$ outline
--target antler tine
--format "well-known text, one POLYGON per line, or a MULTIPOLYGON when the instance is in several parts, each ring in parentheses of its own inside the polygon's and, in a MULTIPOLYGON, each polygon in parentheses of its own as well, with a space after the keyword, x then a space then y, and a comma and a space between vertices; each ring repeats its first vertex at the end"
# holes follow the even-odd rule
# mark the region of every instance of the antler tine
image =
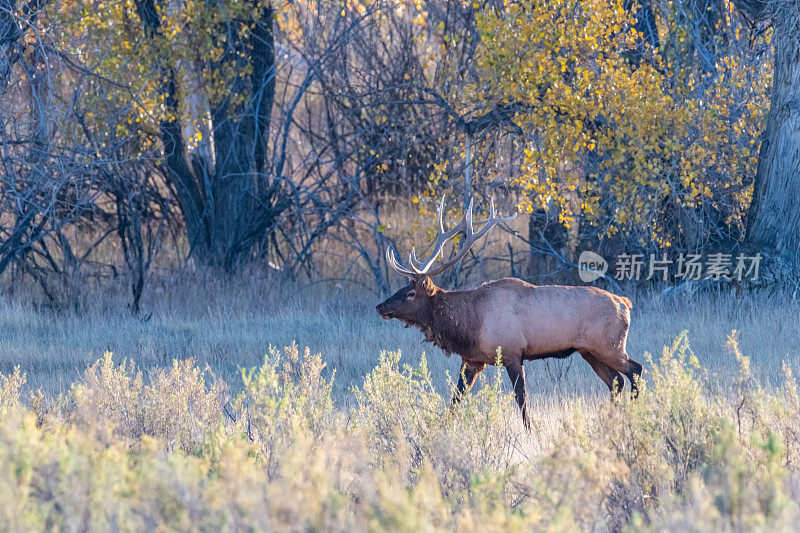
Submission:
POLYGON ((414 246, 409 255, 410 270, 400 265, 391 248, 387 246, 387 264, 399 274, 407 277, 432 276, 439 274, 460 260, 465 255, 472 245, 498 223, 510 221, 516 217, 516 213, 508 217, 502 218, 497 218, 493 197, 490 202, 490 211, 488 219, 473 220, 473 199, 470 199, 468 207, 460 222, 448 231, 444 230, 443 216, 444 212, 444 196, 438 208, 438 229, 432 252, 423 265, 416 257, 414 246), (441 253, 445 243, 466 228, 466 237, 458 253, 450 260, 441 264, 437 268, 430 270, 432 266, 441 253), (484 226, 476 233, 474 229, 475 222, 484 226))
POLYGON ((516 218, 517 212, 508 217, 503 217, 497 218, 496 213, 493 196, 490 199, 490 217, 486 219, 482 219, 473 222, 479 224, 486 223, 493 220, 493 225, 498 223, 507 222, 512 220, 516 218))
POLYGON ((490 214, 488 218, 475 220, 472 221, 473 225, 477 223, 478 224, 483 224, 494 218, 495 213, 494 208, 493 197, 491 197, 490 200, 490 214))
POLYGON ((435 239, 432 253, 422 265, 415 255, 415 249, 413 246, 409 258, 409 264, 412 270, 421 275, 426 274, 440 254, 445 243, 461 231, 465 225, 469 226, 467 219, 471 219, 473 201, 471 200, 467 211, 461 221, 448 231, 444 230, 443 216, 444 208, 444 197, 443 197, 438 210, 438 220, 439 230, 435 239))
MULTIPOLYGON (((494 202, 494 198, 490 196, 490 214, 489 218, 477 220, 473 220, 473 224, 483 224, 496 217, 496 212, 494 202)), ((501 218, 497 219, 498 222, 502 222, 511 220, 515 218, 516 214, 509 217, 501 218)))
POLYGON ((401 266, 397 260, 391 246, 387 246, 386 257, 387 265, 400 275, 408 277, 415 277, 417 274, 401 266))
POLYGON ((444 194, 441 199, 437 214, 438 219, 439 233, 443 233, 445 232, 444 228, 443 217, 445 198, 444 194))
POLYGON ((501 218, 497 218, 493 198, 491 198, 490 205, 490 213, 489 218, 477 221, 485 224, 476 234, 474 230, 472 214, 472 201, 470 201, 470 208, 466 214, 467 235, 465 240, 456 256, 438 266, 436 269, 427 273, 427 275, 432 276, 439 274, 463 258, 473 244, 483 236, 487 234, 490 229, 499 223, 510 221, 516 217, 516 213, 508 217, 501 218))
MULTIPOLYGON (((438 230, 436 243, 438 243, 438 236, 445 233, 443 219, 444 206, 446 195, 443 195, 437 210, 437 216, 438 230)), ((416 257, 415 252, 415 247, 412 247, 409 257, 409 266, 418 274, 424 274, 424 268, 416 257)), ((428 259, 435 259, 438 255, 439 251, 435 249, 435 254, 428 259)))
MULTIPOLYGON (((416 258, 415 252, 415 248, 413 246, 409 256, 409 266, 418 274, 424 274, 425 270, 424 266, 419 266, 419 262, 416 258)), ((430 257, 433 259, 438 255, 438 250, 435 255, 430 257)))

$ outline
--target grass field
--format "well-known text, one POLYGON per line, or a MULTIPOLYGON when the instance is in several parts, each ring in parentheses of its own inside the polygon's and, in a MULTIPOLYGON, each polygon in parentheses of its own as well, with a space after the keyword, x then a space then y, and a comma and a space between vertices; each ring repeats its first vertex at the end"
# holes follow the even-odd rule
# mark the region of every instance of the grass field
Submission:
MULTIPOLYGON (((80 312, 57 312, 44 308, 37 310, 18 300, 6 301, 0 308, 0 371, 9 372, 17 364, 27 373, 29 386, 53 393, 66 392, 72 380, 107 351, 134 361, 144 369, 169 365, 173 359, 195 358, 200 365, 208 364, 221 379, 238 381, 239 369, 258 365, 270 346, 283 347, 294 342, 322 355, 329 369, 336 369, 335 395, 361 383, 364 375, 374 367, 382 350, 400 350, 404 361, 415 364, 425 352, 437 386, 444 387, 446 372, 456 375, 460 362, 458 357, 447 357, 436 347, 422 342, 422 335, 415 329, 406 329, 397 321, 383 321, 373 309, 382 297, 368 293, 355 294, 345 289, 319 285, 299 289, 258 277, 225 282, 203 278, 150 286, 141 317, 132 316, 114 293, 91 295, 80 312)), ((766 384, 777 382, 783 361, 798 361, 796 339, 800 338, 800 302, 785 296, 752 295, 739 298, 724 293, 668 301, 649 295, 634 296, 628 354, 641 362, 643 352, 657 353, 683 330, 688 330, 690 343, 704 367, 713 373, 735 373, 735 362, 725 348, 726 336, 737 329, 743 350, 752 357, 755 373, 766 384)), ((562 393, 605 392, 604 386, 578 356, 567 361, 527 362, 531 393, 542 391, 549 395, 554 385, 562 393)))
POLYGON ((559 363, 529 362, 532 431, 524 431, 504 374, 489 368, 466 400, 454 410, 448 402, 459 361, 422 342, 419 332, 379 318, 373 309, 378 297, 319 287, 299 289, 253 279, 227 284, 210 280, 152 287, 143 319, 120 310, 115 294, 94 295, 80 311, 55 312, 8 298, 0 313, 0 515, 7 530, 409 530, 590 530, 791 530, 800 518, 800 400, 792 372, 797 373, 798 304, 787 297, 710 295, 670 302, 648 295, 635 296, 629 353, 645 365, 645 390, 637 401, 609 399, 604 385, 580 358, 559 363))

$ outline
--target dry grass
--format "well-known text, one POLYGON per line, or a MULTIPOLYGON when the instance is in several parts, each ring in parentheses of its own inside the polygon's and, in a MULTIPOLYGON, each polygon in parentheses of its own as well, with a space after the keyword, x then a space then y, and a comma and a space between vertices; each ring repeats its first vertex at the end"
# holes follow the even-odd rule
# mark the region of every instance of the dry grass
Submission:
POLYGON ((790 298, 753 295, 738 299, 723 294, 667 302, 651 296, 636 297, 629 353, 645 365, 646 387, 638 401, 610 401, 604 386, 581 360, 529 363, 532 432, 524 432, 503 372, 489 368, 466 400, 453 411, 448 401, 459 362, 422 343, 419 332, 379 318, 373 308, 379 297, 328 286, 297 288, 257 276, 228 281, 201 277, 151 284, 145 303, 148 316, 139 319, 122 310, 113 287, 93 295, 78 312, 56 312, 8 298, 0 314, 0 519, 7 530, 465 530, 738 530, 789 530, 800 516, 800 399, 794 377, 798 305, 790 298))
MULTIPOLYGON (((57 312, 9 298, 0 308, 0 371, 8 373, 18 364, 27 373, 29 386, 52 393, 65 392, 74 379, 107 351, 134 361, 143 369, 170 365, 172 360, 193 357, 230 383, 238 383, 239 369, 259 364, 270 345, 281 347, 296 342, 324 355, 328 370, 336 370, 335 393, 337 399, 374 367, 381 350, 400 350, 405 361, 416 363, 425 352, 437 389, 443 392, 447 374, 456 375, 459 365, 458 357, 445 357, 437 347, 423 343, 419 331, 403 328, 399 322, 381 320, 373 308, 382 297, 355 289, 317 285, 297 288, 262 275, 255 275, 227 281, 201 276, 179 280, 167 279, 151 283, 145 296, 143 317, 134 317, 120 302, 119 294, 109 290, 91 295, 81 312, 57 312)), ((640 362, 645 351, 657 352, 684 330, 688 330, 694 352, 710 372, 730 375, 736 371, 735 362, 725 348, 726 335, 738 329, 741 347, 752 357, 755 375, 767 385, 780 381, 782 361, 797 362, 797 340, 800 336, 800 302, 781 296, 752 295, 738 298, 728 295, 702 295, 689 299, 664 301, 647 295, 635 296, 628 352, 640 362)), ((560 394, 605 393, 601 382, 578 356, 569 360, 527 363, 531 393, 542 392, 548 397, 555 387, 560 394)))

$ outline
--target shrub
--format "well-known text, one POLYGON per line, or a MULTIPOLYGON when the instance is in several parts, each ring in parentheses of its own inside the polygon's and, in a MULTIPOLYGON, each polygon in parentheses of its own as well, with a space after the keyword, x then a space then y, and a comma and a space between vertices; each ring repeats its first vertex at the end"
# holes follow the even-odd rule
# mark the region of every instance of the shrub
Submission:
POLYGON ((110 353, 89 368, 67 397, 53 403, 35 395, 31 406, 20 400, 24 378, 19 369, 0 377, 0 517, 8 530, 209 529, 439 530, 622 529, 679 530, 701 528, 725 530, 790 529, 800 516, 798 464, 800 401, 791 368, 785 364, 785 384, 777 389, 762 388, 755 380, 733 334, 727 343, 741 370, 730 383, 713 383, 692 351, 684 331, 655 361, 650 355, 640 398, 594 396, 534 399, 531 411, 533 431, 526 433, 500 370, 488 369, 456 408, 434 385, 424 357, 418 366, 401 365, 400 353, 383 353, 377 366, 352 393, 354 403, 336 409, 322 357, 294 345, 278 350, 272 347, 259 368, 243 370, 241 392, 229 405, 225 385, 189 359, 145 376, 132 362, 114 363, 110 353))
POLYGON ((139 440, 146 435, 159 439, 170 449, 178 447, 189 453, 197 453, 202 445, 206 432, 220 421, 227 388, 223 382, 216 380, 208 367, 204 370, 197 368, 194 360, 174 361, 170 369, 159 369, 154 372, 149 385, 144 384, 142 372, 133 361, 115 364, 111 353, 107 353, 85 371, 80 382, 73 386, 70 393, 74 407, 70 416, 74 423, 90 427, 105 426, 117 436, 129 440, 139 440))

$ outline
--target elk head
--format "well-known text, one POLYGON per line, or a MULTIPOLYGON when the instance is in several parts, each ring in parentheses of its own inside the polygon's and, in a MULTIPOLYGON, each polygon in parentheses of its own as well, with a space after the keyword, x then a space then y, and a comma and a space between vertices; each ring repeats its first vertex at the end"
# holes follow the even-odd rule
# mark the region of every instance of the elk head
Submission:
POLYGON ((489 232, 496 224, 514 219, 517 214, 504 218, 497 218, 492 198, 490 205, 490 216, 486 219, 473 221, 472 215, 473 203, 471 199, 467 210, 459 223, 449 230, 445 232, 443 219, 444 201, 443 196, 438 209, 438 230, 431 254, 423 264, 418 261, 413 246, 409 258, 409 268, 403 267, 397 260, 391 246, 387 247, 386 256, 388 266, 397 273, 409 279, 409 284, 377 306, 378 313, 385 319, 396 318, 408 324, 420 324, 425 323, 429 300, 441 291, 430 278, 443 272, 463 258, 474 243, 489 232), (466 229, 466 237, 458 252, 450 259, 433 268, 434 263, 442 252, 444 244, 466 229), (484 224, 476 234, 473 223, 484 224))

